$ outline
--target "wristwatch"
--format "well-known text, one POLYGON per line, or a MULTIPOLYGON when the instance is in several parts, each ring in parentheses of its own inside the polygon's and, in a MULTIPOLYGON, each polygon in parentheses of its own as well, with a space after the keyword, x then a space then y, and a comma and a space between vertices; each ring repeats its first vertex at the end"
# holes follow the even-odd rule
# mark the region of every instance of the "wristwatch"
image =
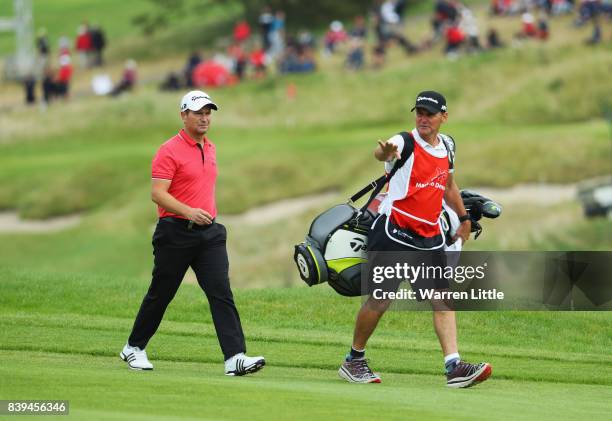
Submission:
POLYGON ((465 221, 470 220, 470 215, 468 214, 464 214, 466 215, 463 215, 458 218, 461 223, 465 221))

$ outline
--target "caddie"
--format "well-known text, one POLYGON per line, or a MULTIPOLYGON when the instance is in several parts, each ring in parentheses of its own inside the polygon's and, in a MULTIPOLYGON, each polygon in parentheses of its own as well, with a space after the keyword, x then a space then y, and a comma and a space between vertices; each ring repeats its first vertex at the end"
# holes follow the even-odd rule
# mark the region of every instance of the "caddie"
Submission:
MULTIPOLYGON (((379 140, 373 154, 377 160, 384 162, 387 173, 391 172, 397 160, 404 161, 389 181, 388 193, 379 206, 379 215, 373 224, 368 237, 368 251, 373 252, 399 252, 408 256, 418 254, 425 255, 430 265, 444 266, 446 261, 443 249, 445 242, 439 220, 443 200, 459 217, 460 225, 452 240, 464 243, 469 239, 471 223, 462 201, 459 189, 454 179, 454 140, 449 136, 440 133, 440 128, 448 119, 447 103, 443 95, 434 91, 424 91, 417 95, 414 107, 415 115, 415 128, 410 132, 403 132, 385 141, 379 140)), ((457 388, 469 387, 485 380, 491 375, 492 369, 489 363, 471 364, 461 359, 458 349, 455 310, 437 307, 433 304, 433 325, 441 346, 445 369, 447 386, 457 388)), ((365 356, 366 344, 381 318, 391 303, 391 299, 375 299, 371 294, 359 310, 356 321, 352 346, 339 370, 339 375, 351 383, 380 383, 382 378, 371 370, 365 356)), ((442 277, 436 279, 420 279, 410 285, 417 296, 425 289, 444 291, 449 288, 449 281, 442 277)))

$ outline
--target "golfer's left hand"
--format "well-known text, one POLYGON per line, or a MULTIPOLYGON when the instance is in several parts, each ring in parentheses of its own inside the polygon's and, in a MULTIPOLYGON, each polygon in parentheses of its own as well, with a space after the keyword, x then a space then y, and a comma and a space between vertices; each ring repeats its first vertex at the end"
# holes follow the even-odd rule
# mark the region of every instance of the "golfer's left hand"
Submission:
POLYGON ((471 222, 472 221, 468 220, 462 222, 457 230, 456 234, 453 237, 453 242, 454 242, 459 238, 461 238, 464 245, 468 241, 471 231, 471 222))

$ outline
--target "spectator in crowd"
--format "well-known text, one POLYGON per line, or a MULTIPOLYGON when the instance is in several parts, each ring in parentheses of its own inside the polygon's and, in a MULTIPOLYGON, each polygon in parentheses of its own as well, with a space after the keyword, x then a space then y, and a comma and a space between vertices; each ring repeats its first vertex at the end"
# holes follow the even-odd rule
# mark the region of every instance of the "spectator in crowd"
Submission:
POLYGON ((550 14, 554 15, 558 15, 570 13, 573 8, 573 6, 569 1, 565 0, 551 0, 550 14))
MULTIPOLYGON (((316 43, 315 39, 313 35, 310 31, 305 30, 298 32, 297 41, 296 39, 297 44, 311 49, 315 49, 316 47, 316 43)), ((289 42, 286 43, 289 44, 289 42)))
POLYGON ((504 47, 504 45, 500 38, 497 30, 493 28, 490 28, 487 34, 487 48, 490 49, 500 48, 504 47))
POLYGON ((71 56, 70 44, 70 40, 67 36, 63 35, 58 39, 58 57, 65 56, 63 55, 71 56))
POLYGON ((45 28, 39 28, 38 35, 36 41, 36 47, 41 66, 43 69, 47 66, 50 53, 50 44, 47 36, 47 32, 45 28))
POLYGON ((537 30, 534 17, 530 12, 523 13, 521 18, 522 22, 522 30, 520 34, 519 33, 519 38, 532 38, 537 36, 537 30))
POLYGON ((552 6, 553 0, 532 0, 532 6, 543 11, 549 17, 552 13, 552 6))
POLYGON ((593 24, 593 28, 591 36, 585 41, 587 45, 595 45, 600 43, 601 41, 602 34, 601 33, 601 28, 599 22, 599 18, 600 17, 596 16, 592 19, 593 24))
POLYGON ((90 34, 92 47, 93 57, 93 65, 98 67, 103 66, 104 62, 103 57, 103 52, 106 46, 106 39, 103 29, 98 25, 94 25, 91 29, 90 34))
POLYGON ((282 56, 280 58, 278 62, 278 69, 280 73, 289 73, 294 71, 298 67, 298 63, 297 54, 298 44, 293 37, 288 37, 287 44, 282 56))
POLYGON ((165 91, 175 91, 180 89, 183 87, 179 76, 176 72, 170 72, 160 86, 160 90, 165 91))
POLYGON ((28 106, 36 104, 36 93, 35 95, 36 79, 33 74, 29 74, 23 79, 23 83, 25 94, 25 102, 28 106))
POLYGON ((254 72, 254 78, 259 79, 265 77, 267 71, 266 54, 262 46, 254 49, 251 53, 250 58, 251 65, 253 66, 254 72))
POLYGON ((266 53, 269 50, 271 45, 270 40, 270 33, 274 19, 274 16, 272 15, 270 7, 267 5, 263 7, 263 8, 261 13, 259 17, 259 23, 261 32, 263 49, 266 53))
POLYGON ((403 27, 401 23, 401 19, 396 10, 396 1, 392 0, 387 0, 382 3, 378 9, 377 17, 378 27, 377 32, 379 33, 380 39, 385 45, 385 47, 392 41, 396 42, 404 48, 405 52, 410 54, 415 53, 418 49, 403 35, 403 27))
POLYGON ((345 64, 346 68, 353 70, 359 70, 363 68, 364 64, 364 46, 365 44, 362 39, 355 37, 350 37, 348 44, 349 48, 345 64))
POLYGON ((43 104, 46 105, 50 103, 54 96, 56 91, 55 86, 55 76, 53 70, 49 65, 43 70, 42 89, 43 104))
POLYGON ((545 17, 541 17, 538 21, 537 32, 537 38, 543 41, 546 41, 549 37, 549 26, 547 21, 545 17))
POLYGON ((526 5, 524 2, 515 0, 492 0, 491 7, 491 13, 494 15, 514 15, 526 10, 526 5))
POLYGON ((60 65, 53 89, 55 95, 62 98, 67 99, 69 95, 70 84, 73 72, 73 69, 70 56, 68 55, 62 55, 59 59, 59 63, 60 65))
POLYGON ((91 34, 86 23, 79 26, 78 33, 75 44, 75 48, 78 54, 79 58, 79 63, 82 68, 88 68, 90 65, 90 55, 92 51, 92 43, 91 34))
POLYGON ((612 20, 612 0, 604 0, 600 3, 599 4, 599 9, 598 7, 599 12, 598 15, 600 14, 604 16, 608 21, 612 20))
POLYGON ((275 59, 277 57, 281 55, 284 48, 285 28, 285 15, 284 11, 278 10, 274 15, 268 36, 269 37, 270 47, 268 53, 271 59, 275 59))
POLYGON ((599 0, 582 0, 578 10, 578 17, 575 22, 576 26, 581 26, 590 21, 596 19, 602 6, 599 0))
POLYGON ((450 1, 446 0, 438 0, 434 7, 434 16, 432 20, 432 25, 434 33, 434 40, 441 38, 444 33, 444 27, 456 21, 459 17, 459 12, 455 4, 450 1))
POLYGON ((367 36, 367 31, 366 22, 364 16, 359 15, 354 18, 353 27, 349 33, 350 37, 357 38, 361 39, 361 40, 365 41, 367 36))
POLYGON ((129 91, 133 89, 136 83, 137 79, 136 63, 133 59, 128 59, 125 64, 124 69, 121 80, 119 82, 113 89, 110 94, 110 95, 114 97, 119 95, 124 92, 129 91))
POLYGON ((459 51, 466 38, 465 33, 461 29, 457 22, 453 22, 446 30, 446 47, 445 52, 448 58, 453 59, 458 57, 459 51))
POLYGON ((386 25, 396 25, 400 23, 401 19, 400 15, 397 12, 397 6, 396 1, 392 0, 386 0, 381 3, 380 9, 380 14, 383 21, 386 25))
POLYGON ((407 4, 407 0, 396 0, 395 3, 394 10, 400 19, 400 22, 403 22, 403 16, 406 9, 407 4))
POLYGON ((250 36, 251 31, 250 26, 246 20, 241 20, 235 24, 233 35, 234 41, 237 44, 241 44, 247 41, 250 36))
POLYGON ((194 87, 193 76, 193 71, 202 61, 201 54, 197 51, 193 51, 189 57, 185 66, 183 72, 186 87, 194 87))
POLYGON ((384 44, 379 42, 374 47, 372 51, 372 65, 374 69, 380 69, 385 66, 386 56, 386 48, 384 44))
POLYGON ((316 69, 316 64, 314 56, 314 52, 311 48, 300 46, 297 51, 298 59, 298 68, 294 70, 300 73, 305 73, 314 72, 316 69))
POLYGON ((365 24, 365 20, 363 16, 357 16, 354 20, 353 27, 349 34, 349 49, 346 61, 346 67, 353 70, 360 70, 364 64, 364 50, 366 42, 367 33, 367 29, 365 24))
POLYGON ((470 9, 464 5, 459 5, 460 19, 460 28, 462 32, 466 35, 467 39, 467 46, 468 52, 477 52, 482 49, 480 44, 479 37, 479 32, 477 23, 476 18, 470 9))
POLYGON ((380 7, 374 9, 371 15, 374 31, 376 38, 376 44, 380 44, 385 43, 386 39, 383 27, 383 23, 380 14, 380 7))
POLYGON ((336 21, 331 22, 329 29, 325 35, 324 42, 325 52, 330 55, 335 53, 338 45, 346 42, 348 38, 347 34, 344 29, 343 25, 340 21, 334 20, 336 21))
POLYGON ((246 69, 247 65, 247 56, 242 47, 240 43, 235 43, 228 48, 228 54, 232 61, 232 72, 237 76, 238 80, 242 80, 245 74, 246 69))
POLYGON ((40 28, 38 32, 36 43, 38 54, 41 56, 48 56, 50 53, 50 46, 49 41, 47 36, 47 32, 46 28, 40 28))
POLYGON ((282 73, 306 73, 316 71, 316 65, 312 48, 293 42, 288 42, 284 53, 279 63, 279 71, 282 73))

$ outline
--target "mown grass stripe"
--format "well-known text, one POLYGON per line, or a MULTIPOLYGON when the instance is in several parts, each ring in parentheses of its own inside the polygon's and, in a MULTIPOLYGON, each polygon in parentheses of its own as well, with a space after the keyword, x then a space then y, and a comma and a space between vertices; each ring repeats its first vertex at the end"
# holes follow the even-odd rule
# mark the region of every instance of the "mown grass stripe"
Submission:
MULTIPOLYGON (((556 362, 575 362, 592 365, 612 367, 612 356, 606 355, 585 355, 581 356, 569 355, 553 356, 531 351, 527 352, 519 347, 506 349, 502 351, 486 346, 479 346, 465 347, 466 353, 477 352, 490 358, 494 357, 530 360, 536 359, 541 361, 556 362)), ((103 325, 104 319, 94 317, 86 318, 90 325, 83 325, 81 320, 74 320, 70 317, 62 322, 59 318, 53 319, 38 317, 14 318, 10 315, 3 315, 0 325, 13 326, 20 326, 30 328, 41 327, 61 329, 73 328, 80 331, 99 332, 116 332, 117 328, 103 325)), ((350 335, 344 335, 344 340, 335 340, 311 338, 299 338, 295 335, 276 334, 268 332, 259 334, 260 326, 252 326, 251 332, 248 336, 248 341, 254 342, 302 345, 314 345, 335 346, 339 349, 345 349, 350 340, 350 335)), ((413 353, 428 354, 438 351, 438 345, 433 343, 431 347, 416 346, 410 343, 401 343, 387 337, 382 333, 377 338, 374 347, 378 349, 413 353)), ((205 323, 194 326, 194 331, 188 332, 166 327, 159 330, 159 334, 189 338, 198 338, 216 340, 216 336, 213 325, 205 323)), ((113 321, 127 326, 131 321, 127 319, 112 319, 113 321)), ((337 336, 336 332, 328 332, 337 336)), ((320 333, 315 334, 320 338, 320 333)), ((300 336, 305 334, 301 331, 300 336)))
MULTIPOLYGON (((506 374, 497 372, 494 367, 495 378, 520 381, 593 385, 612 386, 612 379, 601 370, 594 370, 599 376, 589 376, 588 379, 570 378, 561 371, 552 374, 553 376, 519 371, 514 374, 506 374)), ((17 346, 5 345, 0 346, 0 351, 35 352, 39 353, 107 357, 115 357, 114 352, 97 349, 93 349, 86 351, 81 351, 68 348, 64 349, 56 347, 40 345, 26 345, 17 346)), ((386 373, 420 375, 442 375, 441 370, 422 368, 412 360, 408 362, 396 357, 391 365, 383 363, 391 357, 387 356, 379 362, 380 370, 386 373), (403 363, 405 366, 398 365, 403 363)), ((267 364, 279 367, 330 370, 337 370, 340 363, 325 363, 292 359, 282 358, 269 360, 267 364)), ((172 354, 172 357, 164 354, 158 353, 152 361, 203 363, 212 364, 221 364, 218 357, 194 356, 172 354)), ((512 366, 512 361, 508 358, 505 365, 512 366)), ((533 366, 538 366, 538 360, 533 360, 533 366)), ((120 360, 117 352, 118 365, 120 360)))

